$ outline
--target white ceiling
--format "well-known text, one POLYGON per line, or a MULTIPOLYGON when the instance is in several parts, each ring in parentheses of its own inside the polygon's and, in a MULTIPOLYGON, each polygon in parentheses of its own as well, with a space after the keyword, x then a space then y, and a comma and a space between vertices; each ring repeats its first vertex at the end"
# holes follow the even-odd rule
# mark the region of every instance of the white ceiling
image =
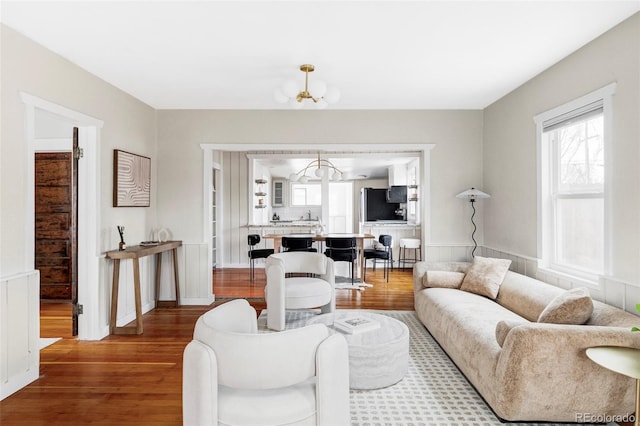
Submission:
POLYGON ((274 102, 273 89, 287 79, 296 78, 302 83, 304 75, 297 69, 301 63, 312 63, 317 67, 310 79, 321 79, 340 89, 343 98, 330 109, 482 109, 639 10, 640 0, 572 1, 303 1, 122 1, 100 2, 91 1, 43 2, 2 0, 0 11, 0 21, 157 109, 285 109, 289 106, 274 102))

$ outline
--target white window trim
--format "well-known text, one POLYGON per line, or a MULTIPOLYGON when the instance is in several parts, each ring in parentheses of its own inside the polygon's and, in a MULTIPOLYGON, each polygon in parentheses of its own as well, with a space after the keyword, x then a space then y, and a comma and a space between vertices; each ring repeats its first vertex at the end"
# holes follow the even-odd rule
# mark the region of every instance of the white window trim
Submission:
POLYGON ((613 129, 613 96, 616 90, 617 83, 612 83, 595 91, 557 107, 534 116, 534 121, 536 125, 537 189, 537 256, 539 260, 539 269, 547 273, 559 276, 574 278, 592 286, 598 288, 602 277, 611 275, 610 265, 611 261, 611 198, 612 168, 610 164, 613 129), (550 215, 551 204, 545 196, 550 184, 550 175, 548 165, 543 159, 548 157, 548 147, 542 143, 543 137, 543 123, 553 118, 577 109, 602 99, 603 107, 604 131, 605 148, 604 146, 605 167, 604 204, 604 267, 601 275, 579 273, 573 270, 569 271, 560 269, 552 268, 548 257, 550 252, 550 240, 544 236, 552 231, 545 228, 551 226, 543 220, 550 215))

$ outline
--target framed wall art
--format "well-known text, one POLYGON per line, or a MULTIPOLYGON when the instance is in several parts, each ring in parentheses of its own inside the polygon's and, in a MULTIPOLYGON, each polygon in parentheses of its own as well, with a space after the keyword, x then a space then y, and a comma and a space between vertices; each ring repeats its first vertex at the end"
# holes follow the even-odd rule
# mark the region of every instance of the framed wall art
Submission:
POLYGON ((116 149, 114 152, 114 170, 113 207, 150 207, 151 172, 151 158, 142 156, 116 149))

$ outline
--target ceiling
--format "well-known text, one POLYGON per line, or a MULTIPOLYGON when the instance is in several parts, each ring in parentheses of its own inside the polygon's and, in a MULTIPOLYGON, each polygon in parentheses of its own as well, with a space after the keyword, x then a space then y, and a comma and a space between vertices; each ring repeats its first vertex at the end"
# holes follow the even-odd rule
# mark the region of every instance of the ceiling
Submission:
POLYGON ((275 103, 273 89, 292 77, 303 83, 304 75, 298 68, 303 63, 315 64, 316 71, 309 76, 339 88, 343 97, 329 109, 482 109, 636 12, 640 10, 640 0, 500 1, 225 1, 123 1, 101 2, 90 1, 44 2, 2 0, 0 8, 0 21, 153 107, 159 109, 287 109, 289 105, 275 103))

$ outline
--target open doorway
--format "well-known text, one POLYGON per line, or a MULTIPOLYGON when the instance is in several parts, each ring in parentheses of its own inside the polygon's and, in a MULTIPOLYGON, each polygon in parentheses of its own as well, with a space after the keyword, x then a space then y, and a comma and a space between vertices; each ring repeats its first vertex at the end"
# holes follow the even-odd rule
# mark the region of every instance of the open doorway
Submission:
POLYGON ((77 218, 78 194, 78 128, 54 115, 38 110, 35 115, 34 174, 34 267, 40 271, 40 303, 55 303, 62 304, 62 312, 69 312, 69 318, 60 319, 62 324, 68 324, 69 330, 62 330, 65 334, 78 335, 77 283, 77 249, 78 245, 77 218), (63 305, 70 305, 67 310, 63 305))
MULTIPOLYGON (((28 203, 25 210, 27 227, 25 233, 27 263, 35 266, 35 230, 36 226, 35 211, 35 161, 38 138, 47 139, 38 129, 38 116, 47 118, 63 127, 71 129, 77 127, 77 144, 82 158, 76 169, 79 181, 83 183, 78 191, 77 250, 78 255, 76 272, 78 287, 78 305, 77 338, 85 340, 97 340, 105 336, 105 328, 100 325, 100 287, 94 284, 100 282, 99 271, 100 253, 98 240, 99 234, 100 182, 99 177, 100 166, 98 145, 103 122, 94 118, 28 94, 19 93, 25 106, 26 125, 25 140, 29 155, 27 163, 28 177, 26 186, 28 203), (84 306, 84 312, 80 309, 84 306)), ((60 138, 53 137, 51 143, 61 143, 60 138)))

